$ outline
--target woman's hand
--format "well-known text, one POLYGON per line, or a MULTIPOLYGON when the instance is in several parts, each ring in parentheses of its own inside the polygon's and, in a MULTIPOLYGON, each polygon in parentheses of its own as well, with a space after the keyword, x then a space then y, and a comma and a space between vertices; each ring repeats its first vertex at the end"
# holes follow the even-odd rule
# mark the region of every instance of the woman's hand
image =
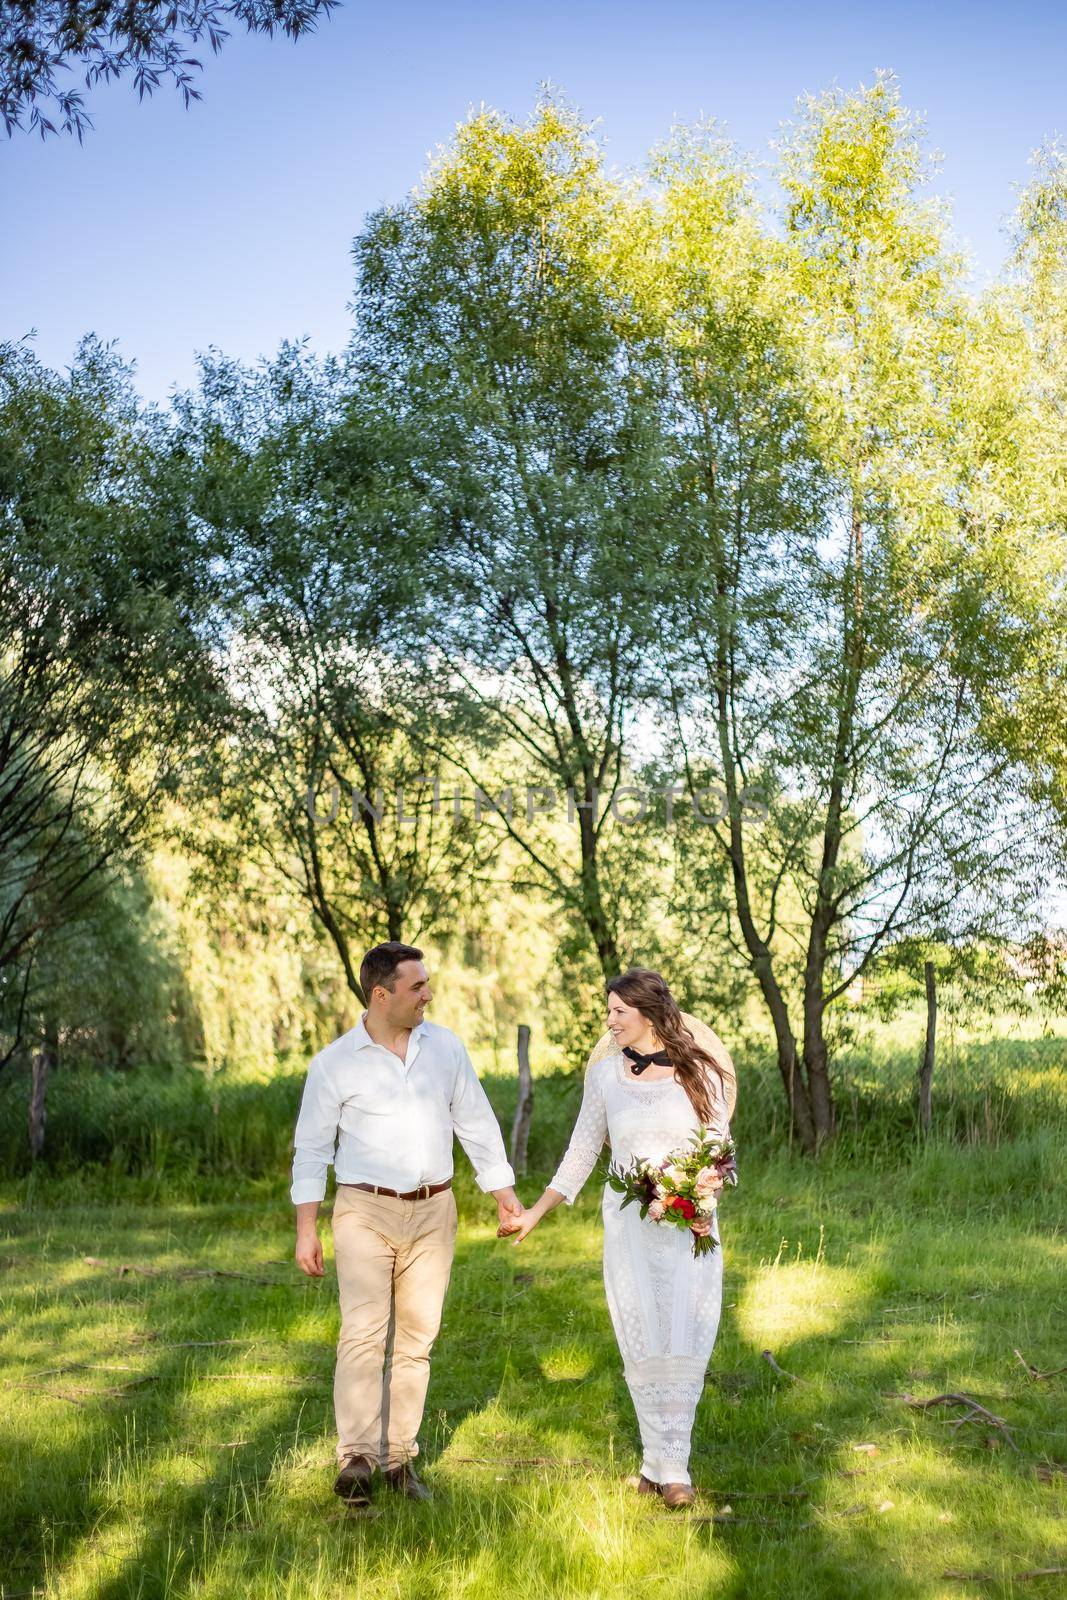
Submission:
POLYGON ((516 1216, 502 1219, 496 1235, 501 1238, 510 1237, 514 1244, 520 1244, 544 1216, 563 1201, 564 1195, 548 1186, 536 1203, 516 1216))
POLYGON ((498 1238, 508 1237, 516 1245, 522 1242, 539 1222, 543 1213, 536 1206, 526 1210, 519 1215, 501 1223, 497 1231, 498 1238))
POLYGON ((713 1218, 711 1216, 695 1220, 690 1225, 690 1230, 696 1237, 705 1237, 711 1234, 713 1218))

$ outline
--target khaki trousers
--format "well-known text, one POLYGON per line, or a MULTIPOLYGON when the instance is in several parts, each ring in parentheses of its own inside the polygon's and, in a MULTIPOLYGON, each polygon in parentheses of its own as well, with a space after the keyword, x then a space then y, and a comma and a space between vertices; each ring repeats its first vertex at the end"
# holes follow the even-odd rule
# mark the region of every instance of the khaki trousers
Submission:
POLYGON ((341 1313, 334 1386, 338 1461, 361 1454, 389 1470, 418 1454, 417 1434, 422 1420, 429 1377, 431 1349, 439 1330, 443 1303, 451 1271, 457 1227, 456 1202, 451 1188, 424 1199, 406 1200, 341 1186, 337 1187, 332 1224, 341 1313))

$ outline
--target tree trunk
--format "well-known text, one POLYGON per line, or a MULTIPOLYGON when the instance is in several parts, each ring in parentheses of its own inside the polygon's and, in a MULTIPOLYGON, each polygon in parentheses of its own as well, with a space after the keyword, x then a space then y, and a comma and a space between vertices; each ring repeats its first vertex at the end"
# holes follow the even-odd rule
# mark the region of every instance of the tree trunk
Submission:
POLYGON ((31 1161, 36 1161, 43 1152, 47 1114, 46 1105, 48 1079, 55 1064, 58 1041, 57 1031, 53 1025, 46 1025, 43 1039, 40 1047, 33 1055, 31 1066, 31 1090, 28 1114, 28 1130, 31 1161))
POLYGON ((813 1122, 816 1154, 834 1134, 836 1122, 824 1029, 823 977, 824 973, 824 944, 814 936, 810 943, 804 988, 804 1069, 813 1122))
POLYGON ((832 1137, 836 1128, 836 1115, 828 1066, 828 1054, 820 1016, 805 1019, 804 1065, 812 1116, 814 1135, 814 1154, 818 1152, 832 1137))
MULTIPOLYGON (((581 895, 584 920, 594 943, 605 981, 619 974, 620 964, 614 931, 605 912, 599 879, 596 832, 588 811, 579 812, 579 822, 581 849, 581 895)), ((586 803, 590 800, 592 789, 586 789, 586 803)))
MULTIPOLYGON (((806 1155, 816 1154, 818 1141, 809 1090, 799 1066, 796 1039, 789 1019, 788 1006, 774 970, 770 945, 759 933, 750 895, 738 778, 738 767, 731 739, 732 713, 729 689, 731 682, 728 648, 720 633, 717 642, 715 685, 717 730, 723 776, 728 799, 730 835, 728 854, 731 871, 735 906, 752 967, 770 1013, 775 1032, 778 1062, 790 1116, 790 1138, 797 1136, 806 1155)), ((718 587, 720 602, 726 593, 721 581, 718 587)))
POLYGON ((533 1109, 533 1087, 529 1056, 530 1030, 529 1025, 519 1025, 517 1041, 518 1075, 518 1096, 511 1137, 511 1164, 517 1176, 526 1176, 528 1141, 533 1109))
POLYGON ((806 1154, 814 1154, 816 1149, 815 1125, 806 1083, 799 1067, 796 1039, 790 1024, 786 1003, 772 971, 769 952, 764 951, 753 963, 775 1029, 778 1063, 790 1116, 790 1137, 796 1136, 806 1154))
POLYGON ((922 1135, 928 1136, 931 1130, 932 1113, 931 1102, 932 1079, 935 1056, 937 1005, 935 970, 933 962, 927 961, 925 965, 925 982, 927 1006, 927 1019, 925 1045, 919 1072, 919 1118, 922 1135))

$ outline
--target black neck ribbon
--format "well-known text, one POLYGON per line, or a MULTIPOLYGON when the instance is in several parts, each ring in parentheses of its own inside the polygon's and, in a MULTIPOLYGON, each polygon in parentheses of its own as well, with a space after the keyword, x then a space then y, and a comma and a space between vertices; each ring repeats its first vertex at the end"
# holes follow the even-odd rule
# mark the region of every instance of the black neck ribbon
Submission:
POLYGON ((639 1076, 649 1066, 653 1064, 662 1065, 671 1065, 671 1058, 666 1050, 661 1050, 647 1054, 641 1054, 631 1047, 623 1047, 622 1053, 628 1058, 632 1075, 639 1076))

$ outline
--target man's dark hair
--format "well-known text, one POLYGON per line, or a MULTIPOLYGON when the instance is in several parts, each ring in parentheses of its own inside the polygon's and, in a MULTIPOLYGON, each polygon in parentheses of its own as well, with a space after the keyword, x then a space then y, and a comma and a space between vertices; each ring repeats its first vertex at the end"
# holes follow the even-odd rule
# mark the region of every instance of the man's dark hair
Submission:
POLYGON ((364 957, 360 965, 359 982, 368 1003, 374 987, 381 985, 391 992, 395 989, 397 967, 404 961, 423 959, 423 950, 397 941, 389 941, 372 948, 364 957))

